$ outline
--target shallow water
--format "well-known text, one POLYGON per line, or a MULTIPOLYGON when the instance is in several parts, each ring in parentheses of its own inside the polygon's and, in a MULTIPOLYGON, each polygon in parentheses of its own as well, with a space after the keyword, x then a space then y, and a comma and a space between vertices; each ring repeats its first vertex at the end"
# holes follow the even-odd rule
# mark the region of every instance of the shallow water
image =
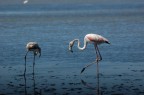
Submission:
POLYGON ((122 95, 144 95, 144 83, 143 79, 144 73, 143 65, 144 55, 144 44, 143 40, 144 34, 144 15, 142 3, 136 3, 131 2, 126 4, 117 4, 119 5, 111 4, 112 5, 103 4, 100 6, 93 4, 87 5, 87 4, 65 5, 54 5, 48 6, 44 5, 10 6, 6 8, 3 6, 1 6, 0 15, 0 42, 1 46, 0 50, 1 54, 0 61, 0 94, 13 95, 18 95, 21 93, 24 95, 28 94, 33 94, 52 95, 56 94, 65 95, 75 95, 79 94, 84 95, 96 95, 100 94, 109 95, 115 94, 122 95), (74 52, 70 53, 68 50, 68 46, 69 42, 75 38, 79 38, 83 46, 83 37, 89 33, 96 33, 101 35, 107 38, 111 43, 111 45, 104 44, 99 46, 103 59, 99 64, 99 78, 97 78, 96 69, 96 64, 86 69, 84 73, 80 74, 81 69, 87 64, 93 62, 95 59, 95 53, 94 46, 91 44, 88 45, 86 50, 81 52, 77 49, 76 44, 73 48, 74 52), (41 58, 36 57, 36 63, 34 75, 32 73, 32 62, 33 58, 32 53, 29 53, 27 59, 27 72, 26 77, 22 76, 24 68, 24 56, 26 52, 25 46, 28 41, 37 41, 42 49, 42 54, 41 58))

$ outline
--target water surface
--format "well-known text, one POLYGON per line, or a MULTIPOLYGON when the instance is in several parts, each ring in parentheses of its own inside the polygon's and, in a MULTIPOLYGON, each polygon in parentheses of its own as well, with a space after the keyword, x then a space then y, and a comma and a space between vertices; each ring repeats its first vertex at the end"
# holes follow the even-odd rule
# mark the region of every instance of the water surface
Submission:
POLYGON ((75 95, 79 94, 84 95, 96 95, 100 94, 109 95, 115 94, 124 95, 144 95, 144 83, 143 79, 144 75, 143 73, 144 47, 143 36, 144 38, 144 20, 143 3, 131 2, 132 3, 120 4, 113 4, 106 3, 100 4, 84 4, 86 3, 69 5, 65 4, 54 4, 49 6, 45 5, 22 5, 0 6, 0 42, 1 46, 0 50, 1 54, 0 61, 0 94, 12 95, 27 94, 33 94, 52 95, 56 94, 65 95, 75 95), (99 46, 103 60, 99 64, 99 69, 100 75, 98 80, 96 73, 96 67, 95 63, 92 67, 87 68, 85 72, 81 76, 80 71, 85 65, 94 61, 96 57, 94 47, 92 44, 88 44, 86 51, 78 51, 76 44, 74 47, 74 52, 70 53, 68 50, 68 46, 69 42, 75 38, 79 38, 81 42, 81 46, 83 46, 83 40, 84 36, 89 33, 96 33, 101 35, 107 38, 111 43, 111 45, 104 44, 99 46), (22 76, 24 68, 24 56, 26 52, 25 46, 28 41, 37 41, 42 49, 42 54, 41 58, 36 57, 35 75, 32 74, 32 68, 33 54, 29 53, 27 58, 27 72, 26 77, 22 76))

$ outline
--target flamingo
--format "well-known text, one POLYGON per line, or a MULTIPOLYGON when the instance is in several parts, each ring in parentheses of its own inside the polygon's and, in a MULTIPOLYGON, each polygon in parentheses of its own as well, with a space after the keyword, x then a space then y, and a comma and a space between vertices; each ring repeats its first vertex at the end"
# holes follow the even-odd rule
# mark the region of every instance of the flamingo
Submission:
POLYGON ((33 74, 34 72, 35 59, 35 56, 39 54, 39 58, 41 55, 41 49, 38 44, 37 42, 30 42, 28 43, 27 43, 26 47, 27 51, 25 57, 25 67, 24 74, 25 76, 26 68, 26 57, 29 51, 33 51, 34 56, 33 61, 33 74))
MULTIPOLYGON (((108 40, 107 38, 106 40, 106 38, 102 36, 97 34, 91 34, 93 33, 89 34, 86 34, 84 38, 84 46, 82 47, 80 47, 80 43, 79 39, 75 39, 69 42, 69 51, 73 52, 72 48, 75 42, 76 42, 77 40, 78 44, 77 46, 79 50, 83 50, 86 49, 88 43, 93 43, 95 48, 96 54, 96 58, 97 64, 98 66, 98 61, 101 61, 102 59, 102 57, 98 48, 98 44, 99 45, 103 43, 111 44, 110 43, 108 40)), ((88 67, 95 63, 95 62, 92 63, 87 65, 82 69, 81 73, 88 67)))
POLYGON ((28 3, 28 0, 24 0, 23 3, 24 4, 28 3))

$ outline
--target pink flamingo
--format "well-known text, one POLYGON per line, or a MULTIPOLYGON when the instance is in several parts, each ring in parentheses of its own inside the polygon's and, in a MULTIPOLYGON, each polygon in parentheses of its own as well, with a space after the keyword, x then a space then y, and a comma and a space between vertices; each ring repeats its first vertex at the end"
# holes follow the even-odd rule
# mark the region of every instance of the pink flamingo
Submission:
POLYGON ((24 75, 26 71, 26 57, 29 51, 33 51, 34 56, 33 63, 33 72, 34 74, 34 69, 35 61, 35 57, 38 53, 40 58, 41 54, 41 49, 38 44, 39 43, 34 42, 30 42, 28 43, 27 43, 26 47, 27 51, 25 57, 25 68, 24 75))
MULTIPOLYGON (((80 47, 80 43, 79 39, 75 39, 71 41, 70 41, 69 45, 69 49, 72 53, 73 52, 72 48, 75 42, 78 41, 78 48, 79 50, 83 50, 86 49, 88 43, 93 43, 95 48, 96 54, 96 58, 97 64, 99 60, 100 62, 102 59, 102 57, 98 48, 98 45, 104 43, 110 44, 110 42, 104 37, 100 35, 96 34, 87 34, 84 38, 84 46, 82 47, 80 47)), ((92 63, 87 65, 82 69, 81 74, 85 69, 86 68, 95 63, 95 62, 92 63)))

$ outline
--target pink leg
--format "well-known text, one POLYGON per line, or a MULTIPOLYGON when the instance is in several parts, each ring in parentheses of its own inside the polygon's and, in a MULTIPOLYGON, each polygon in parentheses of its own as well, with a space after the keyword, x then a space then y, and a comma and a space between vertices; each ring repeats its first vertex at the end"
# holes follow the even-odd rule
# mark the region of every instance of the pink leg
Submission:
POLYGON ((94 44, 96 53, 96 59, 97 61, 101 61, 102 59, 101 55, 98 48, 97 44, 94 44))
POLYGON ((98 46, 96 46, 97 48, 97 50, 99 54, 100 60, 102 60, 102 57, 99 50, 98 46))

